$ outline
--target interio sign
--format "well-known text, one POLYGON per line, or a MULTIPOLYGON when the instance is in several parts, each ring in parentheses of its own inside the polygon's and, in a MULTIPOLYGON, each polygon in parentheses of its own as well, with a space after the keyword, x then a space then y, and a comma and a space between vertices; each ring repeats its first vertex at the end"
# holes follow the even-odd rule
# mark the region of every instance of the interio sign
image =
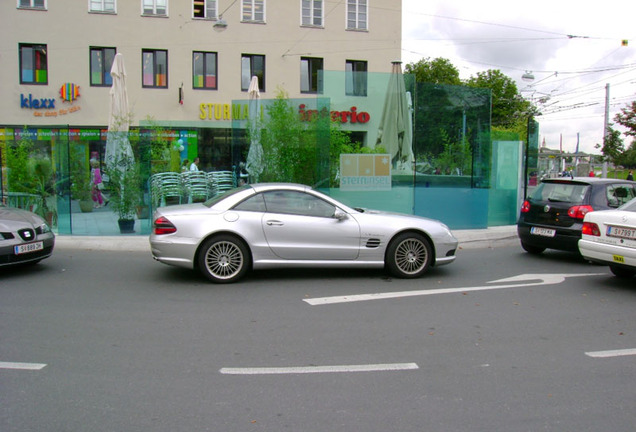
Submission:
MULTIPOLYGON (((36 117, 56 117, 79 111, 81 106, 71 106, 67 108, 56 108, 56 98, 41 98, 35 97, 31 94, 20 94, 20 108, 33 110, 33 115, 36 117)), ((60 97, 62 101, 72 103, 80 97, 79 86, 72 83, 65 83, 59 90, 60 97)))
MULTIPOLYGON (((219 121, 224 120, 247 120, 249 117, 249 104, 229 104, 201 103, 199 106, 199 120, 215 120, 219 121)), ((367 124, 370 120, 370 113, 363 111, 358 111, 357 106, 352 106, 349 110, 337 111, 327 111, 326 108, 319 110, 309 110, 305 104, 298 105, 298 113, 301 121, 309 121, 315 118, 320 114, 325 114, 329 115, 332 121, 336 122, 353 124, 357 123, 362 124, 367 124)), ((261 103, 260 108, 260 115, 262 119, 264 113, 263 106, 261 103)))

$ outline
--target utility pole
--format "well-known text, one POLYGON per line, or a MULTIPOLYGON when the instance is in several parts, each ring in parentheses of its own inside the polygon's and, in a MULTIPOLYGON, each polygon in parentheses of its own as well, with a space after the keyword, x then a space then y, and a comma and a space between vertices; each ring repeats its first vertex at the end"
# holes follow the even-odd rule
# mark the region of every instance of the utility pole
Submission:
MULTIPOLYGON (((610 85, 608 82, 606 85, 605 109, 604 125, 603 144, 605 145, 609 137, 609 115, 610 89, 610 85)), ((607 177, 607 169, 608 171, 607 161, 604 161, 602 167, 602 177, 605 178, 607 177)))

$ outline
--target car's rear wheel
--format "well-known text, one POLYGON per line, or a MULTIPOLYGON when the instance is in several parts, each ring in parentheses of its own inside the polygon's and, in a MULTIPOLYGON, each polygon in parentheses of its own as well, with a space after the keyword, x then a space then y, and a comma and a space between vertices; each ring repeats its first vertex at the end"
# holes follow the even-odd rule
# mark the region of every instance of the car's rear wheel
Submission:
POLYGON ((198 263, 200 271, 211 281, 217 283, 230 283, 235 282, 244 277, 251 267, 251 259, 248 248, 242 240, 230 235, 221 235, 209 239, 203 244, 198 257, 198 263))
POLYGON ((540 254, 545 251, 546 248, 542 247, 535 246, 527 244, 528 243, 521 242, 521 245, 523 249, 527 252, 531 254, 540 254))
POLYGON ((387 249, 386 260, 386 267, 393 276, 401 278, 415 278, 420 276, 426 272, 431 264, 433 257, 433 249, 429 241, 423 236, 417 233, 405 233, 399 235, 391 241, 387 249))
POLYGON ((610 269, 612 273, 616 276, 620 278, 631 278, 636 274, 636 270, 633 270, 627 269, 623 267, 614 266, 610 265, 610 269))

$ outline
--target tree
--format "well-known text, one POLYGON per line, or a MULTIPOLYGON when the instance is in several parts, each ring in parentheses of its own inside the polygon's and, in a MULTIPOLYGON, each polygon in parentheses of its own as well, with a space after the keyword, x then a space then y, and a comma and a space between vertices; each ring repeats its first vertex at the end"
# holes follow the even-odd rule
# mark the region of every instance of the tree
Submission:
POLYGON ((629 168, 636 168, 636 140, 634 140, 626 151, 622 153, 618 159, 618 162, 622 165, 629 168))
POLYGON ((416 63, 410 63, 405 66, 405 74, 414 74, 416 78, 416 82, 439 84, 460 85, 461 81, 458 70, 448 59, 442 58, 438 58, 431 60, 427 58, 421 60, 416 63))
POLYGON ((491 89, 492 95, 492 127, 514 128, 527 122, 527 118, 536 114, 536 110, 530 102, 522 98, 518 90, 515 82, 498 70, 488 70, 484 72, 478 72, 476 76, 472 76, 467 80, 466 84, 471 87, 491 89))
POLYGON ((596 144, 596 149, 601 148, 601 152, 603 156, 603 159, 615 165, 619 165, 619 160, 621 156, 625 149, 624 148, 623 140, 620 137, 620 132, 612 128, 612 125, 609 125, 606 137, 604 139, 603 145, 596 144))
POLYGON ((632 101, 631 106, 622 108, 620 113, 616 114, 614 120, 619 124, 627 129, 625 135, 633 137, 636 137, 636 101, 632 101))

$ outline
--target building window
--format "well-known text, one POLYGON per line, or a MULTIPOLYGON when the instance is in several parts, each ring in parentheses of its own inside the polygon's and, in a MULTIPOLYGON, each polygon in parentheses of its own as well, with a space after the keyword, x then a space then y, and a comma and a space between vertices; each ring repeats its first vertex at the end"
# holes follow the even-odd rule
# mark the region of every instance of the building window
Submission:
POLYGON ((149 88, 168 88, 168 52, 165 50, 156 50, 144 49, 142 52, 142 87, 149 88))
POLYGON ((210 89, 217 90, 217 53, 213 52, 199 52, 195 51, 193 54, 193 89, 210 89))
POLYGON ((149 16, 166 16, 168 13, 168 0, 142 0, 142 14, 149 16))
POLYGON ((47 51, 47 46, 43 44, 19 44, 20 68, 20 83, 25 84, 48 85, 47 51))
POLYGON ((35 9, 46 10, 47 8, 46 0, 18 0, 17 8, 31 9, 35 9))
POLYGON ((301 70, 300 75, 301 89, 301 93, 322 93, 323 89, 323 58, 315 58, 301 57, 301 70))
POLYGON ((241 14, 243 22, 265 22, 265 0, 242 0, 242 12, 241 14))
POLYGON ((347 29, 354 30, 368 30, 367 0, 347 0, 347 29))
POLYGON ((116 0, 89 0, 89 12, 97 12, 116 13, 116 0))
POLYGON ((248 91, 252 75, 258 77, 259 91, 265 91, 265 56, 263 55, 242 54, 241 69, 241 91, 248 91))
POLYGON ((346 60, 345 73, 345 93, 349 96, 367 96, 367 61, 346 60))
POLYGON ((193 18, 198 18, 217 19, 217 0, 193 0, 193 18))
POLYGON ((323 0, 301 0, 301 22, 303 26, 310 26, 323 27, 323 0))
POLYGON ((106 47, 90 47, 90 86, 112 86, 112 78, 110 74, 110 70, 116 53, 116 48, 106 47))

